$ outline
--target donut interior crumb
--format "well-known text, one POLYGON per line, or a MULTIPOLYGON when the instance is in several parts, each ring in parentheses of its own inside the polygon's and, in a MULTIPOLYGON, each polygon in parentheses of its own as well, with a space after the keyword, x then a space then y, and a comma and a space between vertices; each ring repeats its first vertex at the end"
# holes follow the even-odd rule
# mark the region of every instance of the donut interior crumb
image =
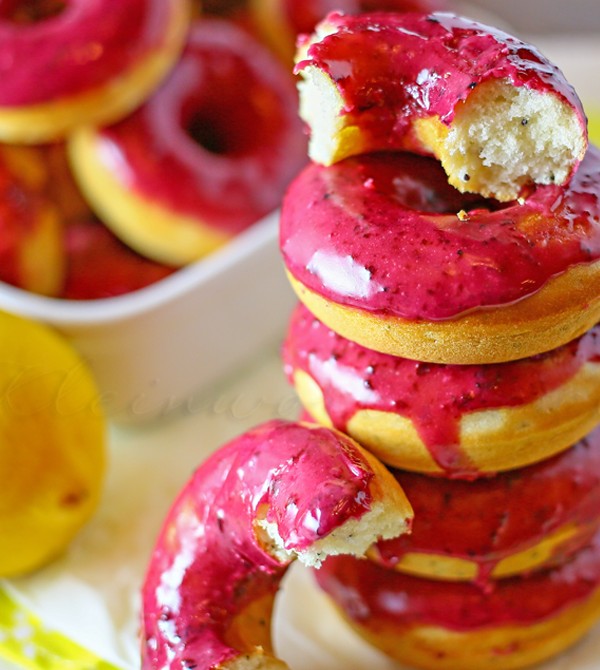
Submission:
MULTIPOLYGON (((451 184, 461 191, 477 193, 503 201, 515 200, 524 185, 531 183, 542 184, 564 184, 585 152, 586 138, 577 111, 553 92, 542 92, 513 84, 506 80, 492 79, 475 87, 465 102, 458 105, 451 126, 446 126, 437 116, 415 119, 415 129, 420 142, 441 161, 451 184)), ((324 165, 330 165, 346 157, 368 151, 394 148, 393 141, 386 147, 368 145, 369 139, 361 129, 359 119, 346 112, 343 99, 337 87, 327 73, 315 66, 307 65, 301 70, 302 77, 298 84, 300 95, 300 115, 310 128, 309 154, 312 160, 324 165)))
POLYGON ((341 158, 361 152, 361 135, 357 126, 347 124, 345 117, 342 113, 344 105, 343 100, 336 86, 332 84, 332 80, 325 72, 314 66, 307 66, 302 73, 302 79, 297 82, 300 102, 299 113, 310 129, 308 154, 312 160, 323 165, 331 165, 341 158))
POLYGON ((383 500, 373 504, 370 511, 366 513, 359 519, 351 519, 325 537, 321 538, 306 549, 301 551, 287 550, 277 528, 277 524, 264 519, 257 521, 259 528, 263 530, 268 539, 261 536, 261 540, 271 554, 283 562, 296 558, 305 565, 318 568, 328 555, 350 554, 359 557, 363 557, 371 545, 379 539, 390 539, 410 531, 409 522, 399 514, 396 506, 383 500))
POLYGON ((458 109, 441 147, 434 149, 455 187, 506 201, 515 199, 524 183, 562 184, 569 176, 574 166, 583 156, 585 149, 585 137, 576 111, 556 95, 515 86, 504 80, 491 80, 478 86, 458 109))

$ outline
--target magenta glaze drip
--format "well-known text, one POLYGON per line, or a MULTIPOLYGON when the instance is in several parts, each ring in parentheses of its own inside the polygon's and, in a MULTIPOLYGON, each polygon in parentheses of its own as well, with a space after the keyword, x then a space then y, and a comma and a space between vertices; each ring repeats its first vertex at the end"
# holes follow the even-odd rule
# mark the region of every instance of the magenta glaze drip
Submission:
POLYGON ((337 31, 309 47, 306 58, 297 65, 296 71, 301 72, 306 66, 315 66, 327 73, 335 82, 344 100, 345 112, 357 115, 366 134, 388 142, 391 147, 405 146, 403 140, 412 136, 412 124, 416 118, 437 116, 445 123, 451 123, 457 103, 466 99, 474 87, 490 79, 507 79, 514 85, 557 95, 575 109, 581 121, 581 130, 585 132, 585 117, 581 103, 559 69, 551 63, 535 48, 500 30, 474 22, 468 19, 445 13, 394 15, 379 13, 356 16, 346 16, 335 13, 328 16, 328 21, 337 31))
POLYGON ((203 19, 193 24, 183 56, 168 78, 145 105, 127 119, 100 132, 97 149, 105 165, 126 187, 172 211, 194 218, 233 236, 278 206, 286 186, 306 163, 306 142, 297 113, 297 95, 293 81, 283 66, 261 45, 240 28, 219 19, 203 19))
POLYGON ((444 320, 474 309, 510 304, 538 291, 548 280, 575 265, 591 263, 600 258, 600 151, 591 146, 568 187, 538 186, 522 205, 513 202, 507 206, 462 195, 447 183, 446 175, 435 160, 408 154, 384 153, 350 158, 329 167, 309 165, 292 184, 285 199, 281 219, 281 248, 287 267, 295 278, 327 299, 382 316, 395 316, 410 320, 444 320), (467 221, 460 221, 456 213, 463 209, 469 213, 467 221))
POLYGON ((350 619, 375 630, 380 622, 397 627, 399 631, 415 625, 431 625, 464 632, 502 625, 532 625, 556 615, 592 595, 600 585, 600 542, 597 534, 591 545, 578 552, 572 560, 553 570, 538 572, 529 576, 508 578, 498 581, 492 590, 484 590, 474 583, 430 580, 412 577, 381 567, 370 561, 362 561, 349 557, 331 557, 315 574, 316 580, 350 619))
POLYGON ((236 655, 225 635, 237 614, 259 597, 273 595, 286 567, 267 554, 255 540, 254 522, 265 515, 269 521, 276 521, 286 548, 302 550, 350 519, 358 518, 370 509, 372 471, 348 438, 326 429, 310 429, 300 424, 272 421, 249 432, 220 449, 198 469, 170 511, 153 554, 143 591, 144 625, 143 666, 145 670, 215 667, 236 655))
POLYGON ((319 321, 301 304, 293 313, 283 353, 286 373, 291 382, 294 370, 302 370, 315 380, 323 392, 325 407, 334 427, 347 433, 349 422, 358 411, 370 409, 394 413, 410 419, 437 464, 455 476, 475 474, 460 449, 460 420, 464 414, 480 410, 508 407, 516 407, 530 403, 565 383, 587 362, 600 361, 600 326, 596 326, 579 339, 550 352, 514 362, 485 365, 448 365, 424 363, 376 352, 341 337, 319 321))
POLYGON ((378 557, 383 565, 394 567, 406 552, 420 552, 458 558, 476 562, 479 566, 479 577, 482 584, 500 560, 534 546, 548 535, 567 525, 574 524, 579 528, 575 536, 557 548, 550 562, 561 563, 589 541, 600 523, 600 429, 596 429, 589 436, 561 454, 535 465, 472 482, 466 482, 443 478, 434 478, 414 473, 395 471, 395 476, 411 503, 415 516, 411 535, 377 543, 378 557))
POLYGON ((172 16, 181 0, 67 0, 65 9, 58 15, 30 25, 18 25, 0 15, 0 106, 13 107, 56 101, 101 87, 123 74, 163 47, 165 42, 165 31, 172 23, 172 16))

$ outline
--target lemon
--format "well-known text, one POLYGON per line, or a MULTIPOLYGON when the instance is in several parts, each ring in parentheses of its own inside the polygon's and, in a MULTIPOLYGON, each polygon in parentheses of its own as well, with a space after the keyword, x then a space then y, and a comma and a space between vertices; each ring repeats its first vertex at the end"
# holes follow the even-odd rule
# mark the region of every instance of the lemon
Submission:
POLYGON ((47 326, 0 311, 0 576, 13 576, 35 570, 59 554, 93 513, 99 501, 105 468, 105 424, 98 391, 91 373, 80 357, 64 339, 47 326))
POLYGON ((600 108, 596 107, 592 107, 587 109, 588 121, 588 128, 590 141, 596 145, 600 145, 600 108))

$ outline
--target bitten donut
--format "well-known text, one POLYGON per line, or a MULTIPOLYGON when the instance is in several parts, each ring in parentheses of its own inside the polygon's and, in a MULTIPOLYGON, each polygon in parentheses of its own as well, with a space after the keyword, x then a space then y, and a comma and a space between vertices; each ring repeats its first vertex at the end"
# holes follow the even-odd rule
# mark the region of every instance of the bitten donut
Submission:
POLYGON ((76 126, 87 123, 108 123, 124 116, 140 104, 170 69, 180 53, 189 21, 189 0, 69 0, 65 2, 27 2, 16 0, 2 3, 0 10, 0 140, 17 143, 37 143, 62 138, 76 126))
POLYGON ((219 19, 202 19, 193 24, 184 54, 165 83, 137 112, 116 125, 100 129, 82 128, 72 136, 69 147, 71 163, 80 187, 102 220, 128 245, 149 258, 171 265, 182 265, 203 257, 278 206, 286 185, 306 162, 306 143, 297 114, 297 97, 293 82, 287 70, 262 46, 240 28, 219 19))
POLYGON ((537 49, 501 31, 460 17, 444 13, 399 15, 386 13, 348 16, 332 12, 299 49, 297 71, 301 76, 301 114, 311 128, 310 152, 312 159, 327 165, 353 154, 385 150, 406 150, 430 153, 440 159, 452 184, 460 190, 478 193, 505 201, 514 200, 528 183, 565 184, 583 158, 587 142, 586 119, 579 99, 558 68, 548 61, 537 49))
POLYGON ((578 552, 570 562, 552 570, 539 572, 527 577, 515 577, 499 581, 494 588, 487 591, 472 583, 428 580, 409 576, 380 567, 370 561, 341 556, 329 558, 315 575, 319 584, 332 599, 352 627, 372 644, 402 663, 427 670, 479 670, 486 668, 513 670, 535 664, 559 653, 577 641, 592 627, 600 614, 600 542, 597 536, 590 546, 578 552))
POLYGON ((303 405, 313 419, 323 425, 332 426, 350 435, 388 465, 407 470, 473 479, 482 475, 521 467, 550 457, 575 443, 600 423, 600 327, 595 326, 582 337, 548 353, 509 363, 474 366, 457 366, 426 363, 379 353, 342 338, 319 321, 301 305, 292 315, 283 351, 285 370, 303 405))
POLYGON ((310 565, 318 565, 328 554, 351 551, 362 554, 377 536, 394 536, 409 529, 413 512, 393 477, 383 466, 346 436, 326 429, 278 421, 261 425, 220 449, 201 466, 183 490, 168 515, 151 559, 143 590, 143 670, 160 670, 180 668, 245 670, 288 667, 271 655, 269 621, 275 592, 289 562, 296 557, 310 565))
POLYGON ((41 152, 34 148, 3 145, 0 149, 0 281, 10 284, 28 291, 50 296, 57 296, 63 288, 66 269, 66 255, 63 239, 63 222, 59 212, 48 192, 49 175, 41 152))
POLYGON ((317 23, 331 11, 336 10, 349 14, 378 11, 403 12, 431 12, 445 8, 447 3, 443 0, 248 0, 254 23, 265 41, 272 46, 277 53, 286 60, 291 62, 293 58, 297 37, 302 34, 312 33, 317 23))
POLYGON ((456 364, 492 363, 524 358, 553 349, 583 334, 600 319, 600 151, 591 146, 568 186, 537 186, 524 201, 504 205, 462 194, 449 185, 437 160, 394 152, 352 157, 328 167, 311 164, 294 180, 283 203, 280 230, 282 254, 294 289, 310 311, 338 334, 371 349, 416 360, 456 364))
POLYGON ((575 552, 590 542, 600 526, 600 428, 561 454, 535 465, 472 482, 430 477, 398 470, 394 473, 414 510, 415 517, 411 535, 378 543, 369 553, 371 558, 388 567, 394 567, 402 572, 433 579, 476 581, 485 587, 491 579, 503 578, 561 564, 575 552))

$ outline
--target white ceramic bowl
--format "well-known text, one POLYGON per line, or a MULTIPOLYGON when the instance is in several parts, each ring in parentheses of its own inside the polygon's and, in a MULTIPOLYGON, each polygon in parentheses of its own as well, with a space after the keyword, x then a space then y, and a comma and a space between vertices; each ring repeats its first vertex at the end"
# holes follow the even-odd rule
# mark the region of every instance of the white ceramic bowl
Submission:
POLYGON ((277 242, 277 214, 273 213, 238 236, 227 245, 202 261, 184 268, 163 280, 139 291, 119 297, 90 301, 69 301, 41 297, 0 283, 0 309, 48 323, 62 333, 87 360, 96 376, 108 414, 117 422, 142 422, 174 412, 191 402, 192 396, 234 370, 270 345, 274 346, 281 340, 294 299, 283 273, 277 242))

